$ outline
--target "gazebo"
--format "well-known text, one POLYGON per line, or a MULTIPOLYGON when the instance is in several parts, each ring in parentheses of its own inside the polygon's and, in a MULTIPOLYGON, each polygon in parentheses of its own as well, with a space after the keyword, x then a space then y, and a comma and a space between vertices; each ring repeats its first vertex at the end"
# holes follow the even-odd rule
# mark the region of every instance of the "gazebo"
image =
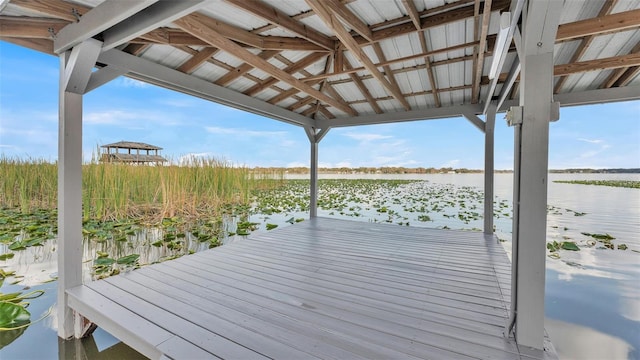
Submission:
POLYGON ((107 144, 100 146, 103 150, 100 157, 100 161, 105 162, 110 162, 136 164, 162 164, 167 161, 165 158, 159 155, 159 150, 163 149, 160 147, 140 142, 120 141, 115 143, 107 144))
MULTIPOLYGON (((485 138, 485 190, 484 229, 489 263, 498 250, 493 247, 493 151, 495 115, 504 111, 514 131, 514 202, 512 270, 497 279, 500 289, 512 279, 504 303, 507 309, 504 344, 519 348, 498 358, 546 358, 544 330, 545 258, 549 122, 560 120, 560 107, 640 99, 640 1, 486 0, 309 0, 301 1, 256 0, 123 1, 105 0, 11 0, 2 2, 0 39, 60 57, 59 212, 59 337, 69 338, 84 315, 151 357, 198 355, 213 337, 225 344, 207 352, 230 351, 227 356, 249 355, 233 351, 242 340, 222 342, 235 333, 231 330, 187 340, 177 326, 161 326, 154 322, 174 318, 141 305, 135 315, 132 309, 140 300, 118 292, 124 299, 109 315, 100 312, 101 306, 112 305, 98 290, 114 278, 90 288, 82 284, 81 182, 83 97, 106 82, 125 76, 304 128, 310 144, 310 217, 316 218, 318 145, 331 128, 463 117, 485 138), (139 322, 125 322, 146 311, 152 311, 139 322), (116 322, 142 326, 136 331, 116 322), (168 349, 187 349, 171 356, 168 349)), ((310 318, 305 331, 321 331, 307 346, 308 356, 344 358, 344 352, 329 352, 350 338, 335 335, 344 331, 357 338, 369 328, 336 327, 335 332, 322 330, 356 313, 361 304, 352 300, 344 312, 334 312, 335 322, 319 324, 324 317, 310 318), (316 348, 318 338, 327 340, 316 348)), ((393 343, 387 335, 376 333, 365 350, 353 341, 351 350, 372 358, 370 351, 379 350, 378 357, 394 357, 390 349, 411 349, 393 343)), ((471 352, 484 341, 476 339, 466 346, 451 345, 443 333, 407 339, 412 344, 430 340, 435 348, 471 352)), ((332 229, 318 220, 305 229, 310 260, 322 250, 315 247, 332 229)), ((299 305, 301 317, 319 309, 294 298, 275 295, 270 288, 264 298, 274 304, 299 305)), ((237 326, 259 326, 267 337, 280 334, 252 317, 237 319, 237 326)), ((250 344, 266 352, 273 343, 261 337, 250 344)), ((334 257, 355 253, 338 243, 334 257)), ((274 352, 274 357, 301 357, 302 352, 274 352)), ((234 245, 211 253, 222 254, 243 245, 234 245)), ((374 236, 374 230, 360 229, 365 236, 374 236)), ((133 288, 128 294, 146 291, 133 288)), ((432 236, 415 233, 416 238, 432 236)), ((236 264, 237 271, 248 270, 236 264)))

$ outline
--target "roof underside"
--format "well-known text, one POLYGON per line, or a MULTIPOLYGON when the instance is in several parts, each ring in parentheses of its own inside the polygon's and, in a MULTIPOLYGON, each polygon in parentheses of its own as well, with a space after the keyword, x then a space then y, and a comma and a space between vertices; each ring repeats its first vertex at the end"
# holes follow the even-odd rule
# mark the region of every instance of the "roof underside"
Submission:
MULTIPOLYGON (((357 0, 196 0, 181 2, 137 0, 125 3, 140 7, 100 28, 91 28, 90 13, 108 13, 108 1, 11 0, 0 13, 0 39, 52 54, 60 53, 73 46, 70 28, 91 29, 89 36, 105 42, 96 66, 124 75, 296 124, 312 127, 338 126, 444 117, 470 111, 479 115, 490 101, 497 100, 505 106, 518 97, 516 46, 512 42, 497 80, 488 79, 500 28, 500 13, 513 10, 519 0, 387 0, 383 1, 357 0)), ((554 54, 555 95, 564 105, 640 98, 640 0, 564 1, 554 54)))

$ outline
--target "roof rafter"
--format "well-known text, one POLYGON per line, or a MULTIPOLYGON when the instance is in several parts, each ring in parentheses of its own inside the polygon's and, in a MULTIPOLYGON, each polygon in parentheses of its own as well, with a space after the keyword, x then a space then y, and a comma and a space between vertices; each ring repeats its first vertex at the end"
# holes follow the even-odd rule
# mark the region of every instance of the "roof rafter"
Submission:
POLYGON ((228 2, 265 20, 282 28, 290 31, 309 41, 310 41, 328 50, 333 51, 335 45, 334 40, 294 19, 281 11, 259 0, 250 1, 242 0, 225 0, 228 2))
MULTIPOLYGON (((480 23, 480 31, 479 38, 479 42, 477 56, 474 60, 474 65, 473 72, 474 76, 472 86, 472 103, 476 103, 479 101, 480 91, 480 81, 483 73, 484 65, 484 58, 486 41, 491 13, 491 6, 492 0, 485 0, 482 15, 482 20, 480 23)), ((496 57, 496 54, 492 55, 496 57)))
MULTIPOLYGON (((231 70, 220 78, 215 81, 216 85, 225 86, 254 68, 253 66, 247 63, 245 63, 231 70)), ((257 55, 265 60, 267 60, 271 58, 280 52, 276 50, 266 50, 257 55)))
POLYGON ((287 83, 316 98, 346 113, 352 113, 352 109, 347 104, 338 101, 322 93, 286 72, 276 67, 265 60, 243 48, 216 31, 215 29, 208 26, 208 22, 202 20, 202 16, 190 15, 175 21, 176 25, 185 31, 236 57, 242 60, 282 81, 287 83))
POLYGON ((388 91, 393 95, 395 99, 401 103, 403 107, 407 110, 411 108, 409 104, 402 94, 396 89, 392 85, 377 68, 360 47, 354 39, 330 10, 325 7, 323 2, 319 0, 306 0, 307 2, 321 19, 332 29, 338 38, 345 46, 384 87, 388 91))
MULTIPOLYGON (((375 99, 371 94, 367 87, 356 73, 348 73, 351 79, 358 88, 365 98, 369 104, 378 115, 383 112, 377 103, 375 99)), ((348 70, 352 67, 348 59, 344 58, 344 65, 348 70)))
MULTIPOLYGON (((306 56, 306 57, 295 63, 286 67, 283 71, 289 74, 293 74, 311 65, 318 61, 322 58, 328 55, 325 53, 313 53, 306 56)), ((245 91, 244 93, 247 95, 252 96, 257 94, 280 81, 277 77, 272 75, 270 78, 268 78, 245 91)))
POLYGON ((640 9, 632 10, 594 18, 560 25, 557 32, 556 41, 563 41, 586 36, 594 35, 640 27, 640 9))
POLYGON ((417 9, 413 0, 402 0, 402 3, 410 18, 417 30, 421 30, 421 26, 420 15, 417 9))
POLYGON ((191 73, 202 64, 212 57, 216 53, 220 50, 216 49, 218 48, 208 47, 203 49, 193 56, 176 69, 179 71, 186 73, 191 73))
MULTIPOLYGON (((346 7, 344 4, 337 0, 323 0, 322 2, 325 8, 330 10, 343 20, 344 24, 348 26, 369 41, 372 41, 372 33, 367 24, 365 23, 346 7)), ((315 13, 319 16, 318 11, 312 6, 311 6, 315 13)))
MULTIPOLYGON (((582 40, 578 48, 574 53, 569 62, 570 63, 577 62, 583 56, 587 49, 595 38, 595 35, 590 35, 582 40)), ((598 15, 598 18, 602 17, 610 13, 615 4, 616 4, 617 0, 606 0, 601 9, 598 15)), ((560 77, 557 81, 554 89, 554 93, 558 93, 562 88, 568 77, 560 77)))
MULTIPOLYGON (((379 67, 412 60, 449 52, 457 50, 465 49, 476 45, 477 41, 463 44, 435 50, 414 55, 412 55, 374 64, 375 67, 379 67)), ((337 72, 321 74, 309 77, 303 79, 304 81, 308 81, 340 75, 366 70, 366 67, 358 67, 348 70, 342 70, 337 72)))
MULTIPOLYGON (((603 84, 600 88, 610 88, 614 86, 622 77, 626 72, 633 68, 620 68, 615 70, 603 84)), ((630 52, 631 54, 640 52, 640 41, 639 41, 630 52)), ((632 77, 632 70, 628 75, 630 80, 632 77)), ((627 84, 623 84, 623 86, 625 85, 627 84)))
MULTIPOLYGON (((474 8, 472 2, 464 6, 453 10, 435 14, 430 16, 421 17, 421 30, 426 30, 433 27, 439 26, 473 17, 474 13, 474 8)), ((379 29, 372 32, 372 37, 371 41, 359 36, 353 37, 360 45, 370 42, 375 42, 390 38, 408 34, 416 31, 414 24, 409 22, 379 29)), ((492 2, 491 11, 495 11, 508 9, 511 2, 510 0, 496 0, 492 2)))

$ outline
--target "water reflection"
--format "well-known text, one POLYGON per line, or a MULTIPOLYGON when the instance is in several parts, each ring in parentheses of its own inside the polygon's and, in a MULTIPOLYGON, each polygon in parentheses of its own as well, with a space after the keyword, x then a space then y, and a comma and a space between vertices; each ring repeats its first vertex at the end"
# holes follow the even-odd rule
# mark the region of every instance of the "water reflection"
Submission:
POLYGON ((578 325, 548 318, 545 321, 545 326, 551 338, 560 359, 565 360, 596 360, 635 359, 634 350, 628 343, 619 338, 611 336, 588 327, 578 325))
POLYGON ((58 338, 58 360, 83 360, 88 359, 92 360, 111 359, 126 359, 130 360, 143 359, 147 359, 146 357, 129 347, 125 344, 118 342, 104 349, 100 349, 94 336, 91 336, 83 339, 65 340, 58 338))

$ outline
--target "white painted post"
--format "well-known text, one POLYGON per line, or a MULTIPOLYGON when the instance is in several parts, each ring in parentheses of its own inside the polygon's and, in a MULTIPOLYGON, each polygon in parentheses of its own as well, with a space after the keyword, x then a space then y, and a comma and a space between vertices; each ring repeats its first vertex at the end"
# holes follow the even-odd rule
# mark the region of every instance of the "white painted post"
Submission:
POLYGON ((545 285, 546 235, 549 123, 551 119, 553 79, 553 50, 562 6, 562 2, 553 0, 538 0, 529 3, 529 7, 524 20, 523 41, 524 46, 520 87, 520 104, 523 108, 522 113, 521 136, 520 142, 518 170, 520 182, 518 194, 514 194, 514 202, 519 203, 518 223, 513 226, 517 231, 517 268, 516 321, 515 325, 516 339, 519 345, 542 350, 544 339, 544 307, 545 285))
POLYGON ((485 153, 484 176, 484 234, 493 234, 493 219, 494 209, 493 205, 494 191, 494 133, 496 110, 496 104, 492 104, 488 107, 485 119, 485 153))
POLYGON ((82 284, 82 179, 81 175, 82 157, 82 105, 83 95, 65 91, 66 85, 63 79, 65 72, 67 60, 70 52, 60 55, 60 64, 61 80, 59 106, 59 139, 58 162, 58 300, 58 336, 64 339, 68 339, 74 335, 74 317, 73 312, 67 305, 67 297, 66 290, 82 284))
POLYGON ((317 211, 318 189, 318 142, 315 138, 311 139, 310 137, 310 218, 314 218, 317 217, 317 211))

